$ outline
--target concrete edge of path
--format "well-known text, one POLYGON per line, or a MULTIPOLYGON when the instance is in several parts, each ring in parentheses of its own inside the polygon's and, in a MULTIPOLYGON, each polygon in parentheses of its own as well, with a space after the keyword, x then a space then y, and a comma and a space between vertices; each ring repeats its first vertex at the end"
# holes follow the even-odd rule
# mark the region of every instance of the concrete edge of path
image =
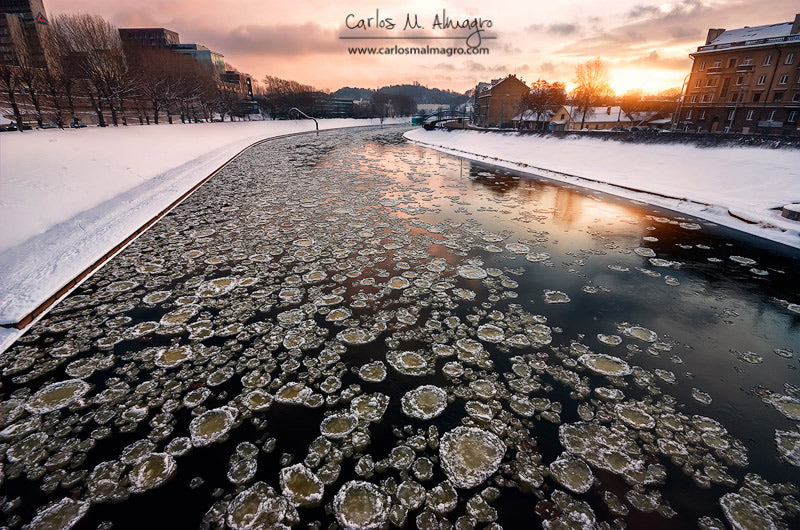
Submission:
MULTIPOLYGON (((414 144, 463 158, 505 169, 510 169, 535 177, 543 177, 557 182, 578 185, 588 189, 643 202, 684 215, 689 215, 756 237, 792 248, 800 248, 800 240, 793 242, 781 239, 771 238, 763 232, 769 228, 748 230, 747 227, 762 226, 721 205, 692 200, 686 197, 674 196, 623 185, 611 183, 606 181, 532 165, 527 163, 482 154, 443 145, 418 140, 404 135, 405 139, 414 144), (696 209, 681 209, 671 205, 666 201, 675 201, 676 205, 696 205, 696 209), (719 215, 702 216, 703 211, 714 210, 725 214, 719 215), (664 200, 660 201, 647 200, 654 197, 664 200), (598 187, 587 186, 585 183, 598 185, 598 187), (615 194, 614 189, 623 191, 615 194)), ((776 230, 780 229, 772 226, 776 230)))
MULTIPOLYGON (((304 135, 348 129, 356 129, 367 130, 371 128, 383 127, 383 125, 356 125, 350 126, 336 127, 319 131, 302 131, 274 136, 255 141, 241 149, 145 223, 65 284, 18 322, 0 324, 0 328, 5 328, 6 333, 0 334, 0 354, 12 345, 34 324, 44 316, 53 307, 67 296, 102 267, 107 262, 114 257, 161 219, 187 199, 198 189, 215 176, 231 162, 246 151, 258 145, 275 140, 304 135)), ((389 126, 406 124, 385 124, 389 126)))

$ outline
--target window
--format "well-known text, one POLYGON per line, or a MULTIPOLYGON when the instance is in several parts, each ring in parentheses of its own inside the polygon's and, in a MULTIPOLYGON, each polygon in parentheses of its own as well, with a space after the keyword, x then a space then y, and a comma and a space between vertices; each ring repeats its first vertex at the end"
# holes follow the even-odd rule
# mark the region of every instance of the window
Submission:
POLYGON ((792 100, 792 102, 800 102, 800 92, 796 93, 794 93, 792 100))
POLYGON ((720 94, 721 97, 723 98, 727 96, 729 90, 731 78, 725 78, 723 81, 722 88, 720 94))
POLYGON ((788 74, 783 74, 780 79, 779 84, 783 84, 781 85, 787 84, 788 80, 788 74))
POLYGON ((766 80, 766 75, 761 75, 758 80, 757 84, 760 85, 764 85, 766 80))
POLYGON ((704 61, 700 63, 698 70, 700 71, 704 71, 705 69, 706 64, 704 61))
POLYGON ((753 96, 753 102, 758 102, 760 101, 761 93, 754 93, 753 96))
POLYGON ((774 95, 773 100, 774 102, 778 102, 782 101, 783 97, 783 92, 776 92, 774 95))
POLYGON ((747 121, 751 121, 753 120, 754 112, 756 111, 752 110, 748 110, 745 118, 747 121))
POLYGON ((706 86, 709 87, 713 86, 714 85, 714 81, 712 78, 708 78, 706 81, 706 86))
POLYGON ((794 53, 788 53, 785 60, 785 64, 789 65, 793 64, 794 58, 794 53))
POLYGON ((697 101, 697 97, 696 95, 692 95, 691 97, 691 101, 690 102, 692 103, 696 103, 697 101))
POLYGON ((742 62, 742 66, 747 66, 752 65, 752 57, 746 57, 743 63, 742 62))
POLYGON ((787 121, 788 122, 792 123, 796 121, 797 115, 797 111, 791 111, 788 116, 787 121))
POLYGON ((743 83, 743 76, 738 76, 737 78, 736 85, 742 85, 743 83))
POLYGON ((728 62, 728 68, 732 68, 736 66, 737 59, 735 58, 730 58, 728 62))
POLYGON ((731 120, 734 118, 735 110, 730 110, 727 117, 727 120, 731 120))
POLYGON ((769 55, 765 57, 764 61, 763 66, 770 66, 772 63, 772 55, 769 55))
POLYGON ((706 111, 705 110, 701 110, 699 115, 698 118, 698 120, 704 120, 705 118, 706 111))
POLYGON ((712 68, 719 68, 721 65, 721 60, 718 60, 714 61, 712 68))
POLYGON ((773 121, 777 112, 776 110, 771 110, 768 116, 768 121, 773 121))
POLYGON ((686 118, 684 119, 689 120, 692 118, 692 109, 691 109, 687 111, 686 118))
POLYGON ((697 79, 695 84, 695 88, 700 88, 701 84, 701 80, 699 79, 697 79))

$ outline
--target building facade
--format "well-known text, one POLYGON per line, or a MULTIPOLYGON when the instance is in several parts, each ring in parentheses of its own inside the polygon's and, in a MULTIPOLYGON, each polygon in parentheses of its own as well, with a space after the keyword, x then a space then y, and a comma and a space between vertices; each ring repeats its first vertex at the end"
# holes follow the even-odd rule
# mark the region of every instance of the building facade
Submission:
POLYGON ((49 21, 42 0, 0 0, 0 60, 4 64, 18 65, 21 53, 27 58, 30 66, 37 68, 49 68, 54 62, 55 50, 47 43, 51 42, 49 21))
POLYGON ((550 122, 550 129, 556 131, 582 130, 580 128, 591 130, 607 130, 616 127, 628 127, 641 124, 641 120, 635 120, 619 106, 606 106, 593 108, 584 113, 574 106, 563 106, 554 113, 550 122))
POLYGON ((505 78, 494 82, 481 90, 477 97, 476 124, 481 127, 513 127, 513 118, 519 113, 519 106, 523 97, 531 90, 529 86, 512 74, 505 78))
POLYGON ((705 44, 692 53, 693 65, 678 113, 677 130, 696 132, 790 135, 800 135, 800 14, 791 22, 730 30, 710 29, 705 44))
POLYGON ((211 50, 204 46, 194 43, 180 43, 171 45, 170 48, 175 51, 192 57, 197 61, 207 66, 215 75, 220 76, 226 71, 223 54, 211 50))
POLYGON ((177 32, 163 28, 119 28, 120 38, 124 44, 131 44, 141 46, 145 46, 167 48, 173 45, 181 43, 177 32))

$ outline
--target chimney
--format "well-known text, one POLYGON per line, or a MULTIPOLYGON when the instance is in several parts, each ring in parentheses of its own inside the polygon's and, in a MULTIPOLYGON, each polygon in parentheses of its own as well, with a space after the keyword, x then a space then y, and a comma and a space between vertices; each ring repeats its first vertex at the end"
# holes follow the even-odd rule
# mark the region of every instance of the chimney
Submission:
POLYGON ((800 14, 796 14, 792 27, 790 34, 793 35, 800 33, 800 14))
POLYGON ((717 38, 723 33, 725 32, 725 28, 709 28, 705 45, 709 44, 717 38))

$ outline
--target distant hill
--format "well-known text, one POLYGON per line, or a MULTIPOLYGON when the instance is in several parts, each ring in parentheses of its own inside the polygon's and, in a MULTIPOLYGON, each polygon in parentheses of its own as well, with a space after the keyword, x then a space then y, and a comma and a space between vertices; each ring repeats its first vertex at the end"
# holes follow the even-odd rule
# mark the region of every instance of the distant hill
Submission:
POLYGON ((331 94, 334 98, 339 98, 356 100, 363 99, 370 99, 375 90, 370 89, 350 87, 342 87, 331 94))
MULTIPOLYGON (((393 85, 380 88, 378 91, 390 95, 401 95, 410 96, 418 104, 460 105, 468 100, 467 95, 445 90, 434 88, 430 88, 417 84, 405 84, 403 85, 393 85)), ((333 97, 351 99, 369 99, 375 91, 370 89, 349 87, 344 87, 332 93, 333 97)))

